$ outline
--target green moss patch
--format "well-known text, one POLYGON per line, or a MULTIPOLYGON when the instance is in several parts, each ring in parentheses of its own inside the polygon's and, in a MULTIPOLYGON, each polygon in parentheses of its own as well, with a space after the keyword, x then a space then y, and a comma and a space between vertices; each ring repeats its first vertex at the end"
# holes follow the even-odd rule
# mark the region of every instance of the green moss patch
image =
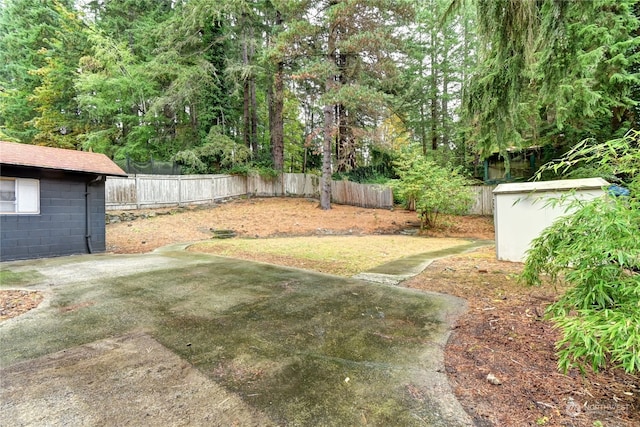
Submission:
POLYGON ((303 271, 223 258, 212 258, 209 263, 142 273, 89 283, 81 282, 55 289, 50 306, 39 311, 27 321, 10 325, 0 331, 0 339, 3 343, 2 364, 28 359, 134 330, 143 330, 214 380, 284 425, 358 425, 365 422, 371 425, 422 425, 431 412, 424 384, 416 380, 423 374, 427 350, 435 345, 446 326, 441 322, 446 306, 443 298, 409 290, 303 271))
POLYGON ((36 281, 42 277, 38 272, 34 271, 30 271, 16 272, 5 269, 0 269, 0 286, 5 287, 10 287, 23 286, 35 281, 36 281))

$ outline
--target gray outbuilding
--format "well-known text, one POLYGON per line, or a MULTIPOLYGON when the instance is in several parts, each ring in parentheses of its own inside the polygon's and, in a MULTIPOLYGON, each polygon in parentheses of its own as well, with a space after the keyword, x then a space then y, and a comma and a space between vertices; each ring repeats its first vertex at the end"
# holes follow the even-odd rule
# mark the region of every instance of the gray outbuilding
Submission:
POLYGON ((49 257, 75 254, 105 252, 106 248, 105 225, 105 176, 126 176, 125 172, 106 156, 102 154, 0 141, 0 261, 49 257))

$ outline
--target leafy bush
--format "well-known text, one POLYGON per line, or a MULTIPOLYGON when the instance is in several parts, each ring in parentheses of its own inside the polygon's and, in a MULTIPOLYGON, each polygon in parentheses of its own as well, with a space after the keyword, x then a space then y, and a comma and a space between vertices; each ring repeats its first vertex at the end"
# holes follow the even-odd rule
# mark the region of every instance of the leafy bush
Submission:
POLYGON ((394 182, 393 186, 398 197, 404 201, 406 208, 415 209, 421 222, 421 228, 435 228, 438 224, 439 214, 464 214, 468 211, 474 199, 474 195, 469 186, 470 181, 460 173, 459 169, 443 167, 431 160, 427 159, 420 155, 404 155, 396 163, 396 170, 400 179, 394 182))
POLYGON ((337 181, 346 180, 353 182, 365 184, 386 184, 391 178, 388 177, 380 173, 375 166, 368 166, 366 167, 361 167, 348 172, 337 172, 332 175, 332 179, 337 181))
POLYGON ((197 152, 193 150, 184 150, 177 153, 173 156, 173 160, 182 167, 183 173, 190 174, 202 174, 207 173, 207 166, 200 158, 197 152))
POLYGON ((629 372, 640 371, 640 243, 640 132, 630 131, 625 137, 600 144, 585 141, 569 152, 562 160, 544 166, 546 170, 566 171, 586 163, 598 166, 604 176, 617 178, 630 189, 629 195, 619 197, 608 195, 590 202, 571 202, 570 207, 575 212, 559 219, 534 240, 528 253, 522 278, 529 284, 540 284, 542 274, 548 274, 552 281, 564 280, 572 286, 558 301, 549 307, 548 315, 563 333, 563 337, 557 344, 560 370, 566 371, 573 366, 584 370, 587 364, 594 370, 609 366, 618 366, 629 372))
POLYGON ((185 173, 197 174, 212 173, 218 173, 223 170, 229 170, 244 164, 250 159, 250 150, 245 146, 236 142, 227 136, 221 133, 216 127, 212 127, 206 138, 204 144, 189 150, 184 150, 179 152, 174 155, 173 160, 182 166, 185 173))

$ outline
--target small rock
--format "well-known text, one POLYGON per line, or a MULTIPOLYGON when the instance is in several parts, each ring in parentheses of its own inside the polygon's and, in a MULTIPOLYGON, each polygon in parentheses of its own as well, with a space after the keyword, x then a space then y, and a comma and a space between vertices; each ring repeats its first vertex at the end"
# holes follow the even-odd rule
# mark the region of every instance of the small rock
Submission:
POLYGON ((491 373, 489 373, 486 378, 489 383, 495 385, 501 385, 502 383, 500 380, 491 373))

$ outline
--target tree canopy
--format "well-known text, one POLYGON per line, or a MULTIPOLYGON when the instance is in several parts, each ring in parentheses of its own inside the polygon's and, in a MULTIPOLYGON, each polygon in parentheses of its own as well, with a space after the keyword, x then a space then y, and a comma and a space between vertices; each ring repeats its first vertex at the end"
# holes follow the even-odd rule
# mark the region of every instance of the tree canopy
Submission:
POLYGON ((637 0, 560 1, 554 0, 447 0, 401 1, 325 0, 221 0, 141 1, 3 0, 0 9, 0 137, 17 141, 103 152, 114 158, 181 160, 208 172, 254 167, 355 176, 358 170, 376 170, 392 179, 393 163, 403 145, 418 146, 414 153, 470 170, 482 160, 498 152, 508 161, 507 150, 520 147, 546 147, 557 156, 588 136, 601 140, 618 137, 637 125, 640 78, 639 4, 637 0))

